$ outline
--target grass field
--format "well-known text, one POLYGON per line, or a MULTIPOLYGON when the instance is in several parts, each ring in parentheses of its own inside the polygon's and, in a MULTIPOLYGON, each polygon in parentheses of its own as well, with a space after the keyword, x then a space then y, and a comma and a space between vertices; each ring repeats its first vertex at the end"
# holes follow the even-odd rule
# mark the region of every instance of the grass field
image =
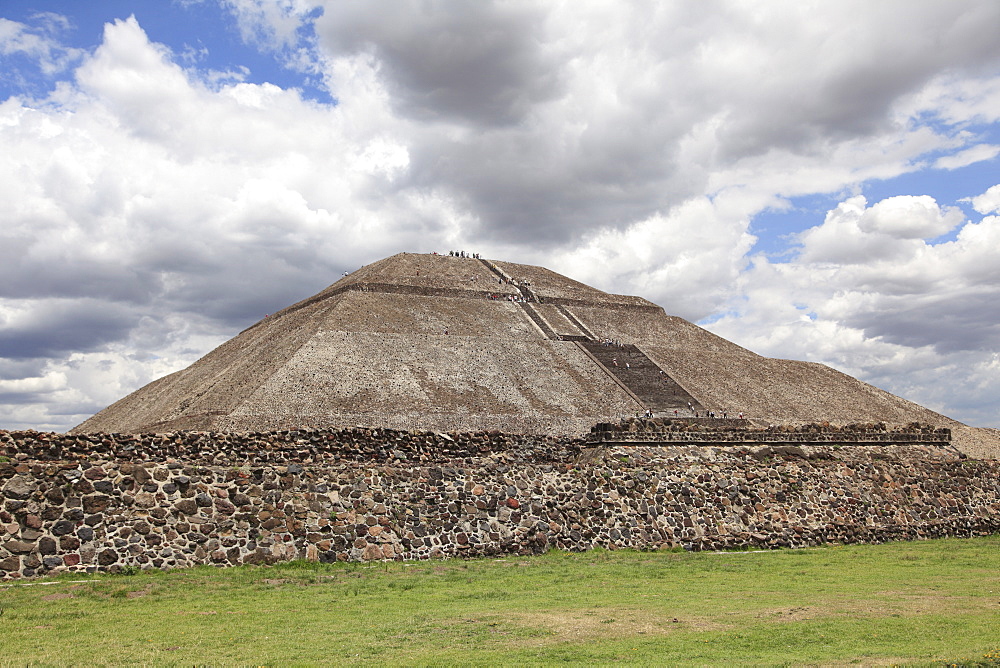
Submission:
POLYGON ((0 587, 0 665, 135 664, 160 665, 493 664, 725 664, 804 665, 1000 665, 1000 536, 985 538, 758 552, 711 553, 600 551, 469 561, 325 565, 299 562, 271 567, 212 568, 111 576, 68 576, 47 585, 0 587))

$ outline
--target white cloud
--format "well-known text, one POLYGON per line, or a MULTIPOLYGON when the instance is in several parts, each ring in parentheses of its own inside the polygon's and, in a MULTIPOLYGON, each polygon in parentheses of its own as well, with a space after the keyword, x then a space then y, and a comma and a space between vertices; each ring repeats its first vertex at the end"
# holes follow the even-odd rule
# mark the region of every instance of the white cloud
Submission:
POLYGON ((900 98, 896 106, 901 116, 911 118, 927 115, 949 124, 960 125, 971 123, 992 123, 1000 119, 1000 79, 993 73, 978 75, 974 72, 959 74, 947 71, 936 76, 926 85, 900 98))
POLYGON ((929 246, 919 236, 931 237, 959 221, 953 212, 942 210, 928 197, 893 197, 868 207, 862 196, 846 200, 828 214, 824 223, 802 234, 802 250, 788 262, 773 263, 758 255, 751 270, 744 274, 740 300, 733 300, 733 311, 708 327, 714 332, 736 340, 765 355, 824 362, 946 413, 963 406, 964 418, 988 423, 994 420, 983 397, 1000 391, 1000 376, 997 372, 997 343, 1000 339, 1000 272, 995 250, 1000 242, 1000 217, 988 216, 977 222, 964 222, 954 240, 929 246))
POLYGON ((981 214, 1000 213, 1000 184, 990 188, 984 193, 971 199, 974 209, 981 214))
POLYGON ((60 373, 56 373, 48 376, 26 378, 10 380, 0 380, 0 395, 14 393, 20 393, 24 392, 33 393, 47 393, 64 386, 66 379, 64 374, 60 373))
POLYGON ((799 234, 798 239, 802 246, 800 260, 811 263, 834 263, 846 265, 869 265, 873 263, 897 263, 922 254, 927 247, 923 240, 935 238, 951 230, 962 221, 964 216, 958 208, 940 207, 930 196, 898 196, 885 199, 868 208, 864 196, 855 196, 839 204, 837 208, 828 213, 824 222, 799 234))
POLYGON ((958 208, 940 208, 933 198, 925 196, 897 196, 882 200, 864 212, 857 224, 864 232, 884 234, 897 239, 931 239, 949 231, 962 222, 964 216, 958 208))
MULTIPOLYGON (((11 414, 52 426, 68 405, 93 407, 195 357, 258 317, 325 287, 344 270, 400 250, 466 249, 548 266, 609 290, 642 294, 691 319, 706 318, 745 297, 748 306, 716 326, 764 352, 799 352, 872 377, 907 364, 973 364, 984 387, 992 387, 988 347, 998 223, 994 217, 966 223, 959 211, 918 193, 874 203, 848 196, 823 222, 797 236, 802 252, 786 265, 750 257, 753 216, 802 194, 852 192, 867 179, 888 179, 935 165, 947 169, 983 162, 994 149, 971 126, 1000 119, 1000 45, 994 37, 1000 6, 994 2, 777 4, 770 2, 611 4, 585 2, 452 4, 226 0, 247 40, 278 52, 285 63, 321 77, 337 104, 320 104, 272 84, 253 84, 245 70, 203 73, 181 66, 192 58, 152 43, 135 18, 108 23, 101 43, 48 98, 30 102, 15 98, 0 102, 0 238, 11 260, 0 265, 0 311, 20 314, 0 326, 5 342, 0 381, 22 382, 39 401, 11 402, 11 414), (65 332, 83 318, 77 343, 34 337, 43 328, 65 332), (957 228, 953 242, 930 243, 957 228)), ((0 23, 0 43, 57 62, 58 41, 0 23)), ((993 189, 971 201, 981 215, 1000 211, 993 189)))
POLYGON ((953 170, 980 162, 993 159, 1000 154, 1000 146, 988 144, 978 144, 969 148, 951 155, 944 156, 935 161, 934 166, 938 168, 953 170))
POLYGON ((8 56, 16 54, 23 55, 37 62, 42 73, 49 75, 55 74, 64 70, 83 56, 82 50, 66 47, 59 41, 59 34, 69 27, 65 17, 52 13, 43 13, 35 16, 40 26, 34 28, 22 23, 0 17, 0 55, 8 56))
POLYGON ((690 200, 666 215, 658 214, 620 230, 612 228, 602 230, 571 250, 549 258, 538 256, 537 261, 592 285, 604 289, 639 295, 670 306, 670 312, 695 320, 709 315, 717 304, 732 296, 737 279, 746 263, 745 256, 753 245, 754 237, 746 231, 747 219, 739 205, 730 209, 726 198, 716 199, 699 198, 690 200))
POLYGON ((228 5, 236 16, 245 40, 250 41, 265 40, 265 45, 274 48, 282 46, 293 46, 297 39, 296 33, 301 29, 304 18, 317 4, 303 0, 222 0, 223 4, 228 5))

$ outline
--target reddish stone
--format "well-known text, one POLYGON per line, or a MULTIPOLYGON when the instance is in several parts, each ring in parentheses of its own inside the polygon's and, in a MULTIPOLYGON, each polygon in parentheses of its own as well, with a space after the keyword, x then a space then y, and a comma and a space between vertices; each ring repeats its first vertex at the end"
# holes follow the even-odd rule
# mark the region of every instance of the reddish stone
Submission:
POLYGON ((513 509, 517 509, 520 505, 517 499, 513 498, 509 498, 505 501, 507 506, 513 509))
POLYGON ((85 471, 84 474, 85 477, 91 480, 97 480, 106 477, 106 473, 101 467, 97 466, 93 466, 85 471))
POLYGON ((108 508, 111 502, 111 498, 105 495, 98 495, 86 496, 82 498, 84 512, 88 514, 93 514, 102 512, 108 508))
POLYGON ((66 566, 75 566, 80 564, 81 558, 79 554, 75 553, 71 553, 63 556, 63 561, 66 566))
POLYGON ((230 515, 236 512, 236 507, 232 503, 225 499, 220 498, 215 501, 215 507, 218 512, 225 515, 230 515))

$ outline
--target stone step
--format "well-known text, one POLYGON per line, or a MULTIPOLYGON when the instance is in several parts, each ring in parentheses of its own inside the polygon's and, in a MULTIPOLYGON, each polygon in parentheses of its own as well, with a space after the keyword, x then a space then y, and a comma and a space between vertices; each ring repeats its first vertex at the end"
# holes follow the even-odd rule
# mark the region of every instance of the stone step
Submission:
POLYGON ((649 409, 655 412, 671 412, 675 410, 688 414, 690 405, 696 411, 704 410, 697 400, 633 344, 619 345, 606 345, 600 342, 591 341, 581 343, 604 367, 607 371, 618 379, 649 409))
POLYGON ((585 335, 588 340, 597 341, 597 337, 577 318, 565 305, 560 304, 555 306, 563 316, 573 324, 581 332, 585 335))
POLYGON ((518 303, 532 321, 535 322, 544 333, 547 338, 551 340, 560 340, 560 337, 538 313, 532 305, 526 301, 518 302, 518 303))
POLYGON ((591 340, 564 312, 558 305, 539 303, 533 303, 532 307, 550 326, 559 336, 562 341, 586 341, 591 340))
POLYGON ((480 261, 485 267, 507 283, 514 286, 521 294, 524 301, 534 302, 541 301, 533 291, 521 281, 515 279, 491 262, 485 259, 480 258, 480 261))

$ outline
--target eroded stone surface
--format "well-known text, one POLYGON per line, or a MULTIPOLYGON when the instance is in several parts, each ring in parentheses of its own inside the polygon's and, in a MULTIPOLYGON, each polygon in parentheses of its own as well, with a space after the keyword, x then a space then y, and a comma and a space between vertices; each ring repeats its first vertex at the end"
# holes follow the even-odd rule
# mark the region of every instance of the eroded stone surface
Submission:
MULTIPOLYGON (((572 340, 553 340, 553 333, 633 344, 705 410, 740 412, 765 424, 823 421, 924 422, 954 429, 956 444, 974 456, 1000 456, 1000 432, 974 429, 819 364, 764 358, 714 335, 639 297, 608 294, 540 267, 502 262, 491 263, 504 275, 531 284, 531 292, 543 301, 528 310, 507 298, 522 294, 519 288, 499 280, 489 263, 474 259, 402 253, 368 265, 317 294, 260 321, 186 369, 149 384, 80 425, 75 431, 145 432, 185 429, 227 431, 271 430, 305 426, 323 428, 359 425, 444 431, 498 430, 513 433, 581 434, 596 422, 633 415, 647 408, 572 340), (528 315, 545 320, 547 332, 528 315)), ((95 470, 86 479, 96 484, 106 480, 95 470)))
POLYGON ((404 559, 532 553, 547 549, 584 550, 595 546, 652 549, 679 545, 694 550, 739 547, 795 547, 830 542, 868 542, 927 537, 980 535, 1000 531, 1000 462, 968 460, 951 448, 924 445, 751 447, 598 447, 586 452, 583 440, 484 433, 458 434, 352 429, 328 431, 301 430, 261 434, 66 435, 0 431, 0 451, 12 463, 0 475, 0 490, 18 477, 17 494, 31 490, 25 499, 0 497, 0 578, 31 577, 55 572, 184 567, 199 564, 267 563, 303 557, 322 561, 404 559), (96 494, 86 471, 98 466, 111 489, 96 494))

